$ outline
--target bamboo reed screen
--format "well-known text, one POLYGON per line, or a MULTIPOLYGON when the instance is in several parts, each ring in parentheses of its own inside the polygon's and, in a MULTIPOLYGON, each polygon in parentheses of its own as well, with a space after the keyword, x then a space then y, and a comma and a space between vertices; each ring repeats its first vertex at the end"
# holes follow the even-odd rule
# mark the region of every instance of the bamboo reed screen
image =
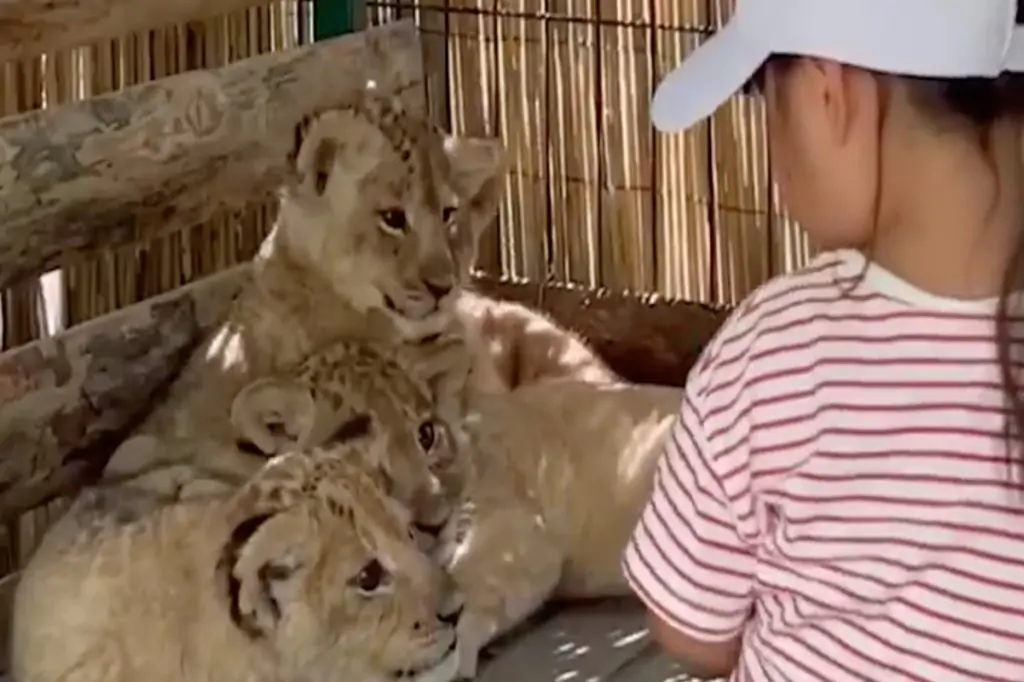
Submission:
POLYGON ((367 3, 372 22, 414 14, 421 24, 428 53, 428 66, 443 76, 432 92, 432 109, 458 131, 502 135, 513 153, 513 166, 499 228, 484 245, 481 263, 487 270, 537 278, 577 281, 588 285, 662 292, 670 296, 715 303, 735 303, 769 276, 804 264, 809 253, 804 238, 777 207, 768 170, 761 102, 736 96, 711 122, 681 136, 654 135, 649 122, 649 100, 655 84, 730 13, 733 0, 377 0, 367 3))
MULTIPOLYGON (((759 101, 737 96, 711 122, 680 136, 655 135, 648 123, 650 94, 659 78, 720 23, 732 0, 379 0, 366 2, 370 22, 414 14, 422 27, 431 78, 430 97, 433 112, 457 132, 502 135, 511 151, 512 165, 499 223, 484 242, 480 264, 488 272, 646 291, 713 303, 733 303, 770 275, 802 264, 808 255, 805 241, 774 205, 759 101)), ((299 0, 286 0, 213 20, 179 25, 0 67, 0 115, 62 103, 190 69, 207 68, 310 40, 310 3, 299 0)), ((10 347, 171 288, 249 257, 270 225, 271 207, 254 205, 249 211, 155 241, 104 255, 3 294, 3 347, 10 347)))

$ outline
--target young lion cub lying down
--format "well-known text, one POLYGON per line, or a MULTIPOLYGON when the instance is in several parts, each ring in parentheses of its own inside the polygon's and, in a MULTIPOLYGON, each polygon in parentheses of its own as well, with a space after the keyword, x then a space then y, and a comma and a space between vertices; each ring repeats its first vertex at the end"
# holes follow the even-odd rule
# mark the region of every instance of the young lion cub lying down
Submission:
POLYGON ((234 496, 220 500, 179 503, 134 520, 118 518, 123 491, 95 490, 81 497, 47 537, 25 571, 14 601, 12 676, 20 682, 391 682, 401 679, 438 682, 452 680, 456 666, 454 622, 458 615, 449 605, 448 579, 435 562, 418 550, 409 535, 408 514, 384 493, 379 473, 362 465, 366 440, 337 450, 283 455, 270 461, 234 496))
MULTIPOLYGON (((459 625, 460 674, 474 676, 478 649, 534 612, 549 598, 583 598, 629 594, 620 566, 620 556, 652 487, 656 463, 682 401, 682 389, 649 385, 601 385, 570 380, 524 386, 506 394, 478 395, 472 413, 461 427, 460 452, 446 475, 435 471, 451 491, 465 489, 458 510, 441 531, 437 551, 438 561, 448 567, 466 603, 459 625)), ((321 416, 309 415, 301 421, 308 426, 331 411, 314 407, 325 394, 293 379, 279 378, 263 382, 264 391, 274 383, 279 400, 300 403, 321 416)), ((267 402, 247 404, 244 391, 234 405, 238 413, 250 413, 248 423, 259 423, 267 402)), ((276 410, 298 417, 300 409, 276 410)), ((319 358, 327 364, 329 348, 319 358)), ((394 423, 381 425, 385 429, 397 429, 394 423)))

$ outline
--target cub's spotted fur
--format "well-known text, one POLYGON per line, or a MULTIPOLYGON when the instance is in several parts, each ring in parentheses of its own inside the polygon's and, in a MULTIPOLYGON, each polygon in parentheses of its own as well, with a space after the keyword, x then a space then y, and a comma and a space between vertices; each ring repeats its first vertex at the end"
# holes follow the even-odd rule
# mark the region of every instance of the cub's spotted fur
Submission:
MULTIPOLYGON (((324 348, 287 373, 259 379, 241 389, 232 406, 231 417, 238 436, 263 455, 330 444, 346 439, 381 438, 387 446, 373 451, 382 459, 369 463, 380 468, 388 475, 390 494, 413 513, 416 526, 429 542, 447 522, 467 479, 459 452, 459 432, 438 411, 436 399, 444 400, 445 387, 429 391, 420 383, 413 380, 405 362, 381 354, 377 349, 361 343, 342 341, 324 348)), ((466 351, 457 343, 448 352, 464 357, 466 351)), ((462 381, 453 389, 460 392, 462 381)))
POLYGON ((598 385, 568 380, 524 386, 510 393, 479 397, 464 426, 469 479, 461 506, 441 534, 436 558, 450 571, 466 604, 459 626, 460 673, 467 677, 475 675, 478 649, 534 612, 548 599, 604 597, 630 594, 620 567, 621 554, 651 491, 656 463, 682 402, 682 389, 649 385, 598 385))

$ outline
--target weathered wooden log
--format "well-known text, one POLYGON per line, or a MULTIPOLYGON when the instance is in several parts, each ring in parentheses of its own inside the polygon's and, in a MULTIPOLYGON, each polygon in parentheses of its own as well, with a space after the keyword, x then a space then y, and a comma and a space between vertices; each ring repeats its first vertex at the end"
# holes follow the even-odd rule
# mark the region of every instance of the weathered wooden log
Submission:
POLYGON ((137 32, 188 21, 196 21, 266 3, 261 0, 120 0, 4 0, 0 5, 0 62, 35 56, 44 52, 60 50, 89 44, 104 38, 114 38, 137 32))
POLYGON ((11 517, 65 493, 99 470, 125 433, 152 408, 154 398, 175 376, 202 335, 221 318, 241 280, 237 269, 203 280, 202 297, 190 290, 178 291, 137 304, 73 328, 52 339, 38 341, 0 355, 0 519, 11 517))
MULTIPOLYGON (((241 266, 71 329, 51 341, 33 343, 0 356, 0 522, 72 490, 104 465, 120 438, 153 406, 153 397, 176 374, 199 339, 219 321, 249 273, 249 265, 241 266)), ((727 311, 699 304, 585 289, 565 285, 503 280, 484 276, 476 278, 475 287, 482 293, 536 307, 589 340, 616 371, 632 381, 681 385, 697 355, 718 328, 727 311)))
POLYGON ((0 119, 0 289, 97 249, 111 249, 201 222, 218 211, 237 209, 263 197, 270 197, 284 177, 298 122, 309 113, 349 103, 371 78, 384 90, 402 96, 410 109, 422 111, 425 106, 421 47, 414 23, 405 20, 304 47, 251 58, 216 70, 189 72, 103 96, 50 109, 0 119))

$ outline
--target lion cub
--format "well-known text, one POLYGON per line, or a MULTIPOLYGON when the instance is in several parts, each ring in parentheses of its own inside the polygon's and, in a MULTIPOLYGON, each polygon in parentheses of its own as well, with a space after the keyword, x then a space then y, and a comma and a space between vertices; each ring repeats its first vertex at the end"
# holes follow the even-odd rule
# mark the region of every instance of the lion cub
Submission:
POLYGON ((22 682, 274 682, 284 681, 393 682, 398 679, 446 682, 454 677, 457 615, 446 575, 411 540, 407 512, 383 492, 385 484, 375 469, 363 466, 367 447, 386 447, 380 439, 274 458, 232 497, 167 506, 137 519, 119 518, 121 490, 94 490, 81 497, 45 539, 28 566, 15 595, 12 644, 14 678, 22 682))
MULTIPOLYGON (((238 390, 254 379, 291 367, 322 344, 345 338, 385 346, 423 343, 425 352, 431 352, 432 340, 452 325, 452 308, 462 276, 461 267, 479 232, 494 220, 504 171, 504 152, 500 141, 446 136, 424 117, 402 110, 401 103, 370 90, 350 107, 322 112, 300 125, 291 174, 282 189, 278 221, 254 261, 249 277, 221 326, 197 349, 165 399, 112 457, 104 473, 106 480, 127 481, 157 466, 176 464, 179 472, 198 464, 214 466, 241 483, 259 466, 263 459, 236 456, 229 447, 192 449, 184 443, 208 440, 223 447, 233 442, 228 410, 238 390), (211 457, 220 452, 217 462, 173 461, 183 456, 211 457)), ((177 495, 178 484, 147 477, 164 494, 177 495)))

